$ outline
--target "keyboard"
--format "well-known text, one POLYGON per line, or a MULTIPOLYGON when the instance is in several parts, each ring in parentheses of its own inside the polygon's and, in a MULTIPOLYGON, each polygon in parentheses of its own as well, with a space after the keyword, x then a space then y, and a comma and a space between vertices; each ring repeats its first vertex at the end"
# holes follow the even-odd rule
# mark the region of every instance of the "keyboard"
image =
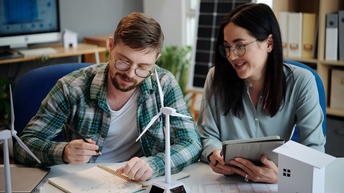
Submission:
POLYGON ((18 51, 25 56, 36 56, 47 55, 56 53, 58 52, 54 49, 50 47, 44 47, 46 48, 42 48, 26 49, 21 49, 16 51, 18 51))

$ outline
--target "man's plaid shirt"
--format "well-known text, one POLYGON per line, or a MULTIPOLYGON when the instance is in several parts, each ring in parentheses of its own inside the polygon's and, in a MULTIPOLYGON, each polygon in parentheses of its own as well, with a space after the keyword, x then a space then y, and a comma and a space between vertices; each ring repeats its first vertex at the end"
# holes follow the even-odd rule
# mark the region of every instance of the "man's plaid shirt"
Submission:
MULTIPOLYGON (((103 147, 109 128, 111 116, 106 100, 107 64, 98 64, 75 71, 60 79, 52 89, 42 103, 37 113, 31 120, 21 134, 21 138, 24 142, 42 162, 42 166, 50 166, 58 164, 63 164, 62 156, 64 147, 72 140, 78 138, 72 132, 65 129, 64 125, 68 125, 95 141, 101 151, 103 147), (63 142, 52 141, 61 131, 63 135, 63 142)), ((178 117, 170 117, 171 137, 171 172, 174 173, 181 171, 184 167, 198 160, 201 152, 201 145, 198 131, 193 119, 182 118, 178 117)), ((140 141, 144 158, 150 165, 153 170, 153 177, 164 175, 165 142, 164 133, 165 120, 164 116, 160 116, 147 132, 141 137, 140 141)), ((140 134, 153 117, 159 113, 161 106, 157 84, 155 76, 150 76, 140 85, 137 100, 138 105, 137 116, 138 133, 140 134)), ((176 109, 178 113, 191 116, 179 86, 173 75, 169 72, 155 65, 157 70, 164 95, 164 105, 176 109)), ((25 164, 38 166, 35 160, 24 150, 16 144, 15 149, 15 159, 25 164)), ((96 161, 97 156, 93 156, 90 160, 91 163, 96 161)))

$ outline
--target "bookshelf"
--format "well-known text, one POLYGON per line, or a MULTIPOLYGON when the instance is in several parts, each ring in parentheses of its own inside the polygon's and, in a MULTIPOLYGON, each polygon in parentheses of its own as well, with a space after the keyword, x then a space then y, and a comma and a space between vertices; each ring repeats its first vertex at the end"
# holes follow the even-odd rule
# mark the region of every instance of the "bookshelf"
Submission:
POLYGON ((317 58, 312 59, 296 58, 291 58, 287 57, 287 59, 298 61, 306 64, 316 69, 323 82, 326 94, 327 100, 327 115, 332 115, 342 117, 344 118, 344 109, 331 108, 329 104, 331 98, 330 94, 331 88, 331 69, 337 68, 344 69, 344 61, 329 61, 325 60, 325 51, 326 21, 326 13, 336 12, 339 10, 344 10, 344 1, 342 0, 283 0, 273 0, 273 9, 277 18, 280 11, 297 12, 301 12, 316 13, 318 17, 318 37, 317 58))

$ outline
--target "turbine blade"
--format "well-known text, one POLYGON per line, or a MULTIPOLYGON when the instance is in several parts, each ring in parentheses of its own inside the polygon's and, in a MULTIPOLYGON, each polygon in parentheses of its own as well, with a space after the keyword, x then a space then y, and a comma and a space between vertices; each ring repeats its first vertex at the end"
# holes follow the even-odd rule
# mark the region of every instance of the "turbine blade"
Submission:
POLYGON ((161 107, 164 107, 163 102, 164 101, 163 92, 161 87, 160 82, 157 71, 156 70, 155 68, 155 73, 157 81, 159 94, 160 97, 161 107))
POLYGON ((188 116, 178 113, 173 113, 171 116, 181 117, 186 118, 193 118, 189 116, 188 116))
POLYGON ((27 152, 39 163, 41 163, 41 162, 33 153, 21 140, 15 133, 13 136, 17 141, 22 148, 27 152))
POLYGON ((158 114, 154 116, 143 131, 136 140, 136 143, 143 135, 150 127, 156 120, 161 114, 161 112, 158 113, 158 114))
POLYGON ((15 117, 14 113, 13 100, 12 91, 11 84, 9 85, 10 95, 10 102, 11 116, 11 131, 14 131, 14 123, 15 117))

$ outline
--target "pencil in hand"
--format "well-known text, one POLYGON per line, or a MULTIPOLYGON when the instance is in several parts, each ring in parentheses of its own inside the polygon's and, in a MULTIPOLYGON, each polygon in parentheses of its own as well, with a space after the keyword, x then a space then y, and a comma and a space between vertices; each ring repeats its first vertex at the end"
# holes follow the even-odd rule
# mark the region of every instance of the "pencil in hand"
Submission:
MULTIPOLYGON (((66 128, 72 131, 74 134, 85 142, 88 143, 90 143, 87 139, 73 128, 67 125, 66 124, 66 128)), ((98 150, 94 150, 101 155, 103 154, 98 150)))

